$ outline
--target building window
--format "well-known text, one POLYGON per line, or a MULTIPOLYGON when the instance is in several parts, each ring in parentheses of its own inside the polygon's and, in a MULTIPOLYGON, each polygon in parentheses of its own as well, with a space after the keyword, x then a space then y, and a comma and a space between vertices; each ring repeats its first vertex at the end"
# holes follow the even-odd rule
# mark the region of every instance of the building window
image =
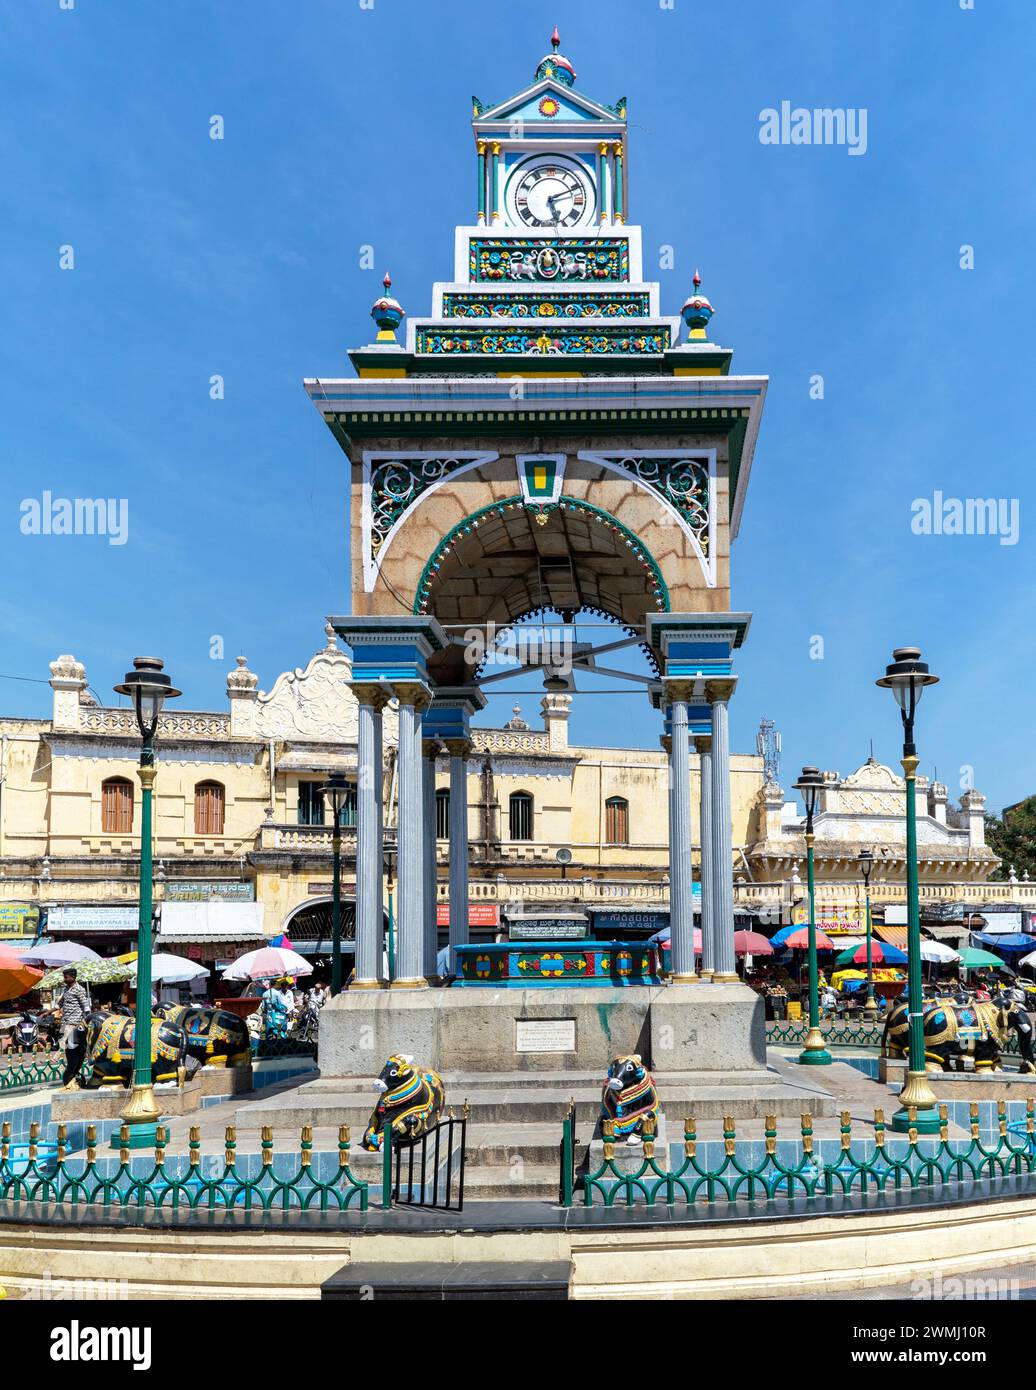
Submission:
POLYGON ((204 782, 195 786, 195 836, 223 836, 224 830, 225 796, 223 786, 216 782, 204 782))
POLYGON ((105 781, 102 785, 102 832, 112 834, 131 834, 133 826, 133 785, 128 779, 115 778, 105 781))
POLYGON ((629 841, 629 830, 628 826, 629 808, 627 800, 620 797, 611 797, 605 802, 606 820, 605 838, 608 845, 627 845, 629 841))
POLYGON ((357 824, 357 793, 355 785, 350 785, 341 802, 339 809, 339 823, 340 827, 355 828, 357 824))
POLYGON ((324 825, 324 801, 320 783, 314 781, 299 783, 298 812, 298 824, 303 825, 324 825))
POLYGON ((514 841, 529 841, 533 839, 533 798, 529 793, 520 792, 510 795, 509 820, 510 839, 514 841))
POLYGON ((446 789, 438 789, 435 796, 436 808, 436 835, 438 840, 449 840, 450 801, 450 791, 446 789))

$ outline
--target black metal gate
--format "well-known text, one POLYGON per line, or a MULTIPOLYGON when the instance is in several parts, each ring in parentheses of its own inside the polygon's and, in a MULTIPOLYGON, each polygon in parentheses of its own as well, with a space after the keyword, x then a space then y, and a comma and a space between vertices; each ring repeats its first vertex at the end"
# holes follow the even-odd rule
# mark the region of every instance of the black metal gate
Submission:
POLYGON ((424 1135, 408 1144, 393 1140, 390 1126, 386 1126, 382 1136, 383 1169, 382 1208, 398 1205, 430 1209, 463 1210, 467 1108, 466 1104, 460 1119, 456 1118, 452 1112, 424 1135))

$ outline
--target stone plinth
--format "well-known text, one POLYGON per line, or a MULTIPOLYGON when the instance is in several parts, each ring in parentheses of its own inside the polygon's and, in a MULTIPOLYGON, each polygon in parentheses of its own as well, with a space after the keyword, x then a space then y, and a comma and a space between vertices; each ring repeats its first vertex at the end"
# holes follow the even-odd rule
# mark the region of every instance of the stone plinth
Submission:
MULTIPOLYGON (((1031 1095, 1036 1097, 1036 1073, 1023 1073, 1015 1071, 994 1071, 928 1072, 928 1079, 938 1100, 1024 1100, 1031 1095)), ((905 1084, 907 1065, 905 1059, 881 1058, 879 1065, 879 1081, 898 1087, 905 1084)))
POLYGON ((763 1000, 741 983, 647 987, 633 985, 620 990, 579 988, 374 990, 346 991, 323 1008, 320 1023, 320 1072, 325 1077, 372 1077, 392 1053, 411 1054, 423 1064, 444 1072, 483 1073, 538 1072, 554 1075, 568 1073, 604 1073, 612 1057, 637 1053, 656 1071, 762 1071, 766 1066, 763 1000))
POLYGON ((204 1066, 194 1074, 192 1081, 199 1082, 202 1096, 233 1096, 250 1093, 253 1089, 253 1078, 251 1063, 243 1066, 234 1067, 204 1066))
MULTIPOLYGON (((56 1123, 72 1121, 84 1121, 88 1122, 120 1118, 128 1103, 131 1093, 128 1087, 103 1087, 94 1090, 56 1091, 51 1095, 51 1119, 56 1123)), ((162 1117, 187 1115, 199 1109, 203 1092, 199 1080, 193 1079, 181 1087, 171 1084, 158 1085, 153 1090, 162 1117)))

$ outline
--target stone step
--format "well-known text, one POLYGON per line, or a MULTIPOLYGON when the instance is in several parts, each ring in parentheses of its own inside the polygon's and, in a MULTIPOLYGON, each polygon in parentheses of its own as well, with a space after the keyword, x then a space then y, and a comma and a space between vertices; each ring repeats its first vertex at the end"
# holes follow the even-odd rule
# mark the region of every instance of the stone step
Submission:
MULTIPOLYGON (((692 1096, 662 1096, 663 1108, 681 1122, 690 1114, 698 1121, 720 1119, 726 1116, 760 1118, 768 1114, 798 1118, 801 1114, 826 1115, 834 1114, 834 1102, 823 1093, 776 1084, 765 1087, 698 1087, 692 1096)), ((286 1096, 270 1104, 259 1101, 238 1107, 237 1123, 242 1127, 300 1128, 307 1123, 319 1128, 348 1123, 354 1132, 367 1124, 373 1108, 373 1101, 352 1096, 327 1094, 295 1100, 286 1096)), ((540 1096, 488 1090, 468 1094, 471 1121, 480 1124, 555 1123, 559 1129, 570 1102, 574 1100, 577 1123, 585 1124, 598 1118, 601 1103, 599 1092, 582 1090, 561 1098, 556 1095, 540 1096)), ((447 1096, 447 1102, 458 1114, 466 1096, 456 1092, 447 1096)))

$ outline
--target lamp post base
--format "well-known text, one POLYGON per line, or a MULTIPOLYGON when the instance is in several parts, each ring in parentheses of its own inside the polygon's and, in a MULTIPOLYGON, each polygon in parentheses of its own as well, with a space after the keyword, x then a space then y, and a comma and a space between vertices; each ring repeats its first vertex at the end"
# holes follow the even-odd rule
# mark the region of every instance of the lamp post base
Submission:
POLYGON ((158 1121, 161 1113, 155 1099, 153 1085, 133 1085, 130 1100, 121 1116, 122 1124, 128 1127, 128 1138, 124 1143, 120 1131, 113 1132, 110 1146, 114 1149, 126 1148, 131 1149, 154 1148, 158 1121))
POLYGON ((826 1049, 823 1036, 819 1027, 810 1027, 805 1042, 804 1049, 798 1058, 798 1063, 802 1065, 824 1065, 831 1064, 833 1060, 830 1052, 826 1049))
POLYGON ((934 1135, 940 1133, 941 1121, 938 1111, 930 1109, 913 1112, 913 1119, 906 1107, 896 1111, 888 1123, 888 1128, 894 1132, 904 1134, 913 1129, 919 1135, 934 1135))
POLYGON ((907 1133, 912 1127, 920 1134, 934 1134, 939 1132, 941 1121, 937 1098, 928 1080, 927 1071, 908 1071, 906 1082, 899 1096, 900 1108, 891 1119, 889 1126, 895 1133, 907 1133))
POLYGON ((875 1022, 878 1017, 878 1006, 874 995, 869 993, 863 1007, 862 1016, 868 1022, 875 1022))

